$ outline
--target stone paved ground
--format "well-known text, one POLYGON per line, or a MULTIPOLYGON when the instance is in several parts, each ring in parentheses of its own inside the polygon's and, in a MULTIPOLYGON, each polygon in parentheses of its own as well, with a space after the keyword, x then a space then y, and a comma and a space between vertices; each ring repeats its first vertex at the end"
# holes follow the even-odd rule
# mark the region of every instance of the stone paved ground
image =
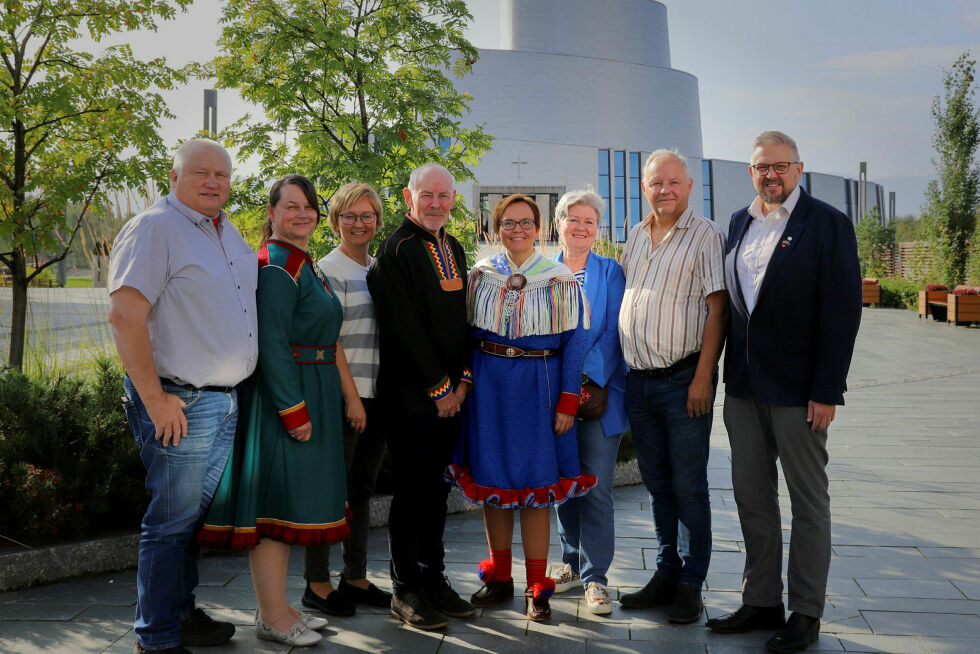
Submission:
MULTIPOLYGON (((955 328, 924 321, 907 311, 866 309, 846 401, 830 433, 830 469, 834 521, 832 562, 826 612, 819 642, 809 651, 976 654, 980 645, 980 329, 955 328)), ((529 623, 522 615, 522 600, 483 611, 474 619, 456 620, 444 632, 424 633, 403 627, 383 611, 362 611, 354 618, 332 618, 326 640, 310 651, 361 652, 639 652, 739 654, 762 651, 766 633, 722 637, 698 625, 669 626, 664 610, 626 612, 617 605, 610 616, 598 617, 586 612, 579 592, 568 592, 552 601, 554 616, 548 624, 529 623)), ((0 652, 131 652, 135 575, 131 571, 0 595, 0 652)), ((704 594, 709 617, 737 608, 743 555, 741 536, 732 496, 728 444, 719 416, 712 434, 710 470, 714 524, 714 552, 704 594)), ((226 646, 204 650, 220 654, 236 652, 287 652, 287 647, 257 641, 249 624, 255 604, 244 556, 228 556, 203 559, 198 602, 214 615, 238 623, 238 635, 226 646)), ((617 489, 617 553, 609 578, 617 593, 633 591, 651 576, 656 549, 646 492, 639 486, 617 489)), ((448 572, 462 595, 477 590, 476 565, 487 553, 479 513, 450 516, 446 532, 448 572)), ((379 585, 387 586, 385 532, 372 530, 370 575, 379 585)), ((303 589, 300 552, 296 551, 290 567, 289 593, 297 602, 303 589)), ((788 530, 788 502, 783 488, 784 528, 788 530)), ((520 579, 523 561, 515 560, 515 571, 520 579)))

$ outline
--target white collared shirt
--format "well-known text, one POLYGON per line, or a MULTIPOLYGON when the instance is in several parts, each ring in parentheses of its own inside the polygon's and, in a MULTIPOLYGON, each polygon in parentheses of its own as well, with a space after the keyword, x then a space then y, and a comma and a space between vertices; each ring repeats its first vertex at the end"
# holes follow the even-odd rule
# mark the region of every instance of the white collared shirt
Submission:
POLYGON ((798 185, 781 205, 767 215, 763 213, 763 201, 758 195, 749 207, 748 212, 752 219, 747 228, 735 261, 740 287, 747 311, 751 314, 769 262, 777 244, 800 197, 800 189, 798 185))

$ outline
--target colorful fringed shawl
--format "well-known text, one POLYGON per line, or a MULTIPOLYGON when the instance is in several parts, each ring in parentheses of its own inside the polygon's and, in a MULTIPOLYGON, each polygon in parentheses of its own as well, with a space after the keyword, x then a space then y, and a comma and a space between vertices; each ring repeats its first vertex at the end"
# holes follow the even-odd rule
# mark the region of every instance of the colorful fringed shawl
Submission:
POLYGON ((468 320, 472 326, 490 331, 506 338, 517 338, 525 336, 555 334, 576 329, 582 311, 583 328, 588 329, 590 324, 590 314, 587 300, 575 277, 564 264, 542 256, 536 251, 519 268, 511 263, 504 252, 477 262, 470 274, 467 295, 468 320), (509 289, 507 282, 512 273, 519 273, 526 277, 526 283, 521 290, 509 289))

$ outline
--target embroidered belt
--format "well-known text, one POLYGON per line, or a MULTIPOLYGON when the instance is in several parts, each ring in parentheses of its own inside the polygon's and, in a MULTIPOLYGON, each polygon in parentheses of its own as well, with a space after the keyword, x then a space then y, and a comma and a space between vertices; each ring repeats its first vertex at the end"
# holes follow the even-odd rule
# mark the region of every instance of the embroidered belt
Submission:
POLYGON ((175 387, 182 390, 212 392, 229 393, 236 389, 234 386, 208 386, 196 387, 190 384, 181 384, 168 378, 160 377, 159 379, 162 386, 175 387))
POLYGON ((336 361, 336 344, 325 346, 312 346, 290 345, 295 364, 334 364, 336 361))
POLYGON ((642 376, 655 379, 666 378, 679 371, 697 365, 700 355, 700 350, 689 355, 669 366, 664 368, 642 369, 631 370, 630 372, 636 373, 642 376))
POLYGON ((537 350, 529 350, 501 344, 486 340, 481 340, 478 345, 479 349, 486 353, 506 358, 531 357, 546 357, 556 354, 558 350, 547 349, 537 350))

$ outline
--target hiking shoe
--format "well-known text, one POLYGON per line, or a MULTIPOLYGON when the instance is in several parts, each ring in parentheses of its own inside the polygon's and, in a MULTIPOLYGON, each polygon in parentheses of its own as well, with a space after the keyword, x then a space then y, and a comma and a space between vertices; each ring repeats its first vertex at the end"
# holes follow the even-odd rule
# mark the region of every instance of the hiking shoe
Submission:
POLYGON ((473 616, 476 611, 475 607, 469 602, 461 598, 452 588, 447 578, 443 576, 438 581, 421 589, 419 593, 422 597, 426 601, 439 612, 446 616, 460 618, 473 616))
POLYGON ((430 605, 416 592, 409 592, 402 595, 393 595, 391 601, 391 615, 397 619, 412 627, 423 630, 430 630, 442 628, 448 626, 449 622, 448 618, 430 605))

